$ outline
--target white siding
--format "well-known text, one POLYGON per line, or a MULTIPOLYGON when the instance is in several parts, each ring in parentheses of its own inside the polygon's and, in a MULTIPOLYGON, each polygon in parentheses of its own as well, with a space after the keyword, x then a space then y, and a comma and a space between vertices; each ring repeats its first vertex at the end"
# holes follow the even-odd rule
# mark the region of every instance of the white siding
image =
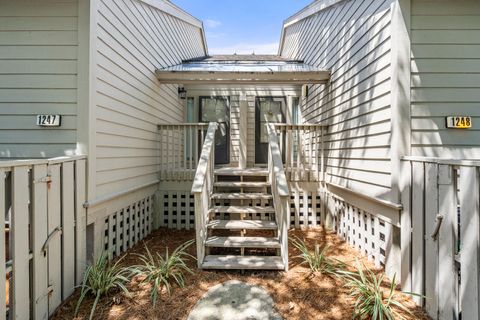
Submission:
POLYGON ((302 114, 305 122, 321 122, 330 125, 327 136, 326 161, 329 181, 370 195, 386 199, 390 197, 391 181, 390 169, 391 113, 390 103, 391 77, 391 45, 390 40, 391 0, 352 0, 339 2, 303 19, 296 22, 291 19, 292 23, 287 22, 281 52, 282 56, 304 60, 305 63, 328 69, 332 71, 331 84, 311 86, 308 98, 302 105, 302 114))
POLYGON ((411 78, 412 110, 412 154, 420 156, 434 156, 452 158, 480 158, 480 1, 427 1, 413 0, 412 5, 412 74, 411 78), (445 117, 450 115, 469 115, 473 117, 473 128, 469 130, 459 130, 445 129, 445 117))
POLYGON ((158 147, 157 124, 184 122, 183 102, 178 99, 177 87, 172 85, 159 85, 154 72, 158 68, 179 64, 182 60, 205 55, 200 28, 164 12, 142 1, 136 0, 100 0, 97 7, 96 56, 97 69, 96 78, 96 155, 96 196, 108 195, 150 182, 158 178, 158 147))
POLYGON ((77 0, 61 0, 23 1, 0 0, 0 157, 51 157, 74 153, 76 148, 77 80, 77 44, 78 8, 77 0), (61 128, 41 128, 36 126, 36 114, 59 114, 63 116, 61 128))

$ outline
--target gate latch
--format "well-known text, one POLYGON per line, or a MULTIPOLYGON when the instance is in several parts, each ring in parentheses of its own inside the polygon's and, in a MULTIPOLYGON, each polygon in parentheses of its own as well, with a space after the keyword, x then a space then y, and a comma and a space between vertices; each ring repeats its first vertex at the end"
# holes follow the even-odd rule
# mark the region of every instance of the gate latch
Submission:
POLYGON ((43 246, 42 247, 42 251, 45 257, 47 252, 49 245, 49 243, 54 236, 58 233, 60 233, 61 235, 62 229, 60 226, 58 226, 50 233, 45 242, 43 246))
POLYGON ((439 231, 444 217, 440 214, 439 213, 436 217, 436 223, 434 231, 432 235, 431 236, 433 240, 437 240, 439 231))

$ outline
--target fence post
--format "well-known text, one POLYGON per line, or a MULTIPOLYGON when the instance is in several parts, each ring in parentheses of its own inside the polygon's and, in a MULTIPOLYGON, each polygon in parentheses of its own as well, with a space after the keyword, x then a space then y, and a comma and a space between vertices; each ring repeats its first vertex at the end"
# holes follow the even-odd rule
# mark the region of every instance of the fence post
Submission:
POLYGON ((462 278, 460 290, 460 301, 462 313, 462 319, 478 319, 479 315, 479 307, 478 300, 479 296, 478 289, 479 281, 478 277, 479 269, 479 216, 480 212, 479 207, 479 179, 477 167, 466 167, 462 166, 460 170, 459 189, 460 210, 461 218, 461 233, 460 237, 461 249, 460 253, 461 267, 461 276, 462 278))
MULTIPOLYGON (((424 198, 425 172, 424 163, 414 162, 412 164, 412 239, 411 243, 412 249, 412 264, 411 268, 412 272, 412 292, 420 295, 424 295, 424 274, 423 270, 424 264, 424 198)), ((414 296, 413 299, 417 305, 423 305, 423 296, 414 296)))
POLYGON ((406 161, 401 165, 405 167, 404 173, 409 176, 404 178, 405 183, 402 190, 400 190, 401 194, 402 211, 400 219, 401 219, 401 255, 400 278, 402 291, 411 292, 412 288, 411 277, 411 258, 412 222, 411 199, 412 177, 412 167, 411 162, 406 161))
POLYGON ((13 319, 30 319, 29 288, 30 288, 29 281, 30 276, 29 263, 29 245, 28 241, 29 227, 29 185, 28 172, 29 170, 27 166, 19 166, 13 168, 12 187, 12 195, 13 199, 12 204, 11 227, 12 237, 12 277, 13 297, 10 297, 10 303, 13 319))
POLYGON ((454 171, 452 165, 439 165, 439 179, 438 183, 439 193, 439 213, 443 218, 442 224, 439 230, 438 238, 439 250, 439 270, 438 277, 439 291, 438 304, 439 308, 438 313, 439 319, 446 320, 454 320, 455 309, 456 311, 454 300, 456 288, 455 282, 457 278, 455 270, 455 225, 457 222, 457 210, 456 187, 454 179, 454 171))
POLYGON ((47 183, 39 181, 47 176, 47 166, 43 164, 41 165, 34 165, 32 173, 33 184, 32 187, 32 220, 31 222, 33 234, 33 302, 32 304, 33 308, 32 314, 35 319, 48 319, 48 281, 47 274, 48 267, 47 262, 47 258, 42 249, 44 243, 48 236, 47 227, 47 183))
MULTIPOLYGON (((5 189, 6 172, 4 168, 0 168, 0 233, 3 235, 5 234, 5 217, 6 201, 5 197, 6 187, 5 189)), ((6 275, 6 267, 5 236, 2 236, 0 239, 0 275, 6 275)), ((5 305, 6 297, 6 290, 2 289, 6 287, 6 277, 2 276, 0 279, 0 288, 2 288, 0 291, 0 301, 3 303, 0 303, 0 314, 6 314, 6 303, 5 305)))
POLYGON ((75 227, 74 223, 75 217, 75 210, 74 201, 75 193, 74 162, 64 162, 61 168, 62 178, 61 182, 62 212, 62 275, 62 300, 65 299, 73 293, 75 285, 75 227))
POLYGON ((86 200, 86 162, 83 158, 82 160, 77 160, 75 164, 75 208, 75 220, 76 242, 76 260, 75 264, 76 278, 75 284, 80 285, 83 280, 83 274, 87 264, 86 249, 86 233, 87 219, 86 210, 83 206, 86 200))

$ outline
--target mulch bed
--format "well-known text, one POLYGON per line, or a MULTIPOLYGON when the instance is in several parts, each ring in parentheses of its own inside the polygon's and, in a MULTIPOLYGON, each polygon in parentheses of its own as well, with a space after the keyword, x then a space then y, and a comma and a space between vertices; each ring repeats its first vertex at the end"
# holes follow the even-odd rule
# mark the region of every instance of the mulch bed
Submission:
MULTIPOLYGON (((285 319, 299 320, 320 319, 352 319, 353 301, 340 280, 320 275, 312 275, 307 267, 300 265, 299 258, 293 258, 300 253, 291 244, 289 248, 290 264, 288 272, 263 271, 259 272, 221 271, 203 271, 195 268, 197 262, 191 261, 190 263, 195 272, 186 276, 186 286, 182 288, 174 286, 171 297, 163 293, 154 308, 151 302, 149 287, 133 281, 130 285, 131 296, 127 297, 120 293, 101 300, 97 307, 95 319, 160 319, 165 320, 186 319, 198 300, 214 285, 230 280, 238 280, 264 287, 271 295, 278 311, 285 319)), ((180 244, 195 237, 194 231, 182 231, 161 229, 156 231, 146 239, 130 250, 122 263, 126 265, 134 265, 140 263, 134 253, 144 253, 144 243, 152 253, 156 251, 163 253, 168 245, 170 252, 180 244)), ((296 235, 306 240, 307 244, 313 248, 316 242, 322 245, 326 244, 330 245, 329 255, 352 264, 359 255, 357 251, 351 248, 334 234, 319 228, 310 230, 290 230, 290 236, 296 235)), ((73 296, 62 304, 54 314, 52 319, 72 319, 79 293, 77 289, 73 296)), ((413 316, 405 314, 405 319, 428 319, 424 312, 405 296, 402 297, 405 304, 413 312, 413 316)), ((89 298, 84 301, 77 319, 87 319, 94 299, 89 298)), ((195 245, 189 248, 190 254, 195 255, 195 245)), ((373 268, 372 264, 361 258, 369 268, 373 268)))

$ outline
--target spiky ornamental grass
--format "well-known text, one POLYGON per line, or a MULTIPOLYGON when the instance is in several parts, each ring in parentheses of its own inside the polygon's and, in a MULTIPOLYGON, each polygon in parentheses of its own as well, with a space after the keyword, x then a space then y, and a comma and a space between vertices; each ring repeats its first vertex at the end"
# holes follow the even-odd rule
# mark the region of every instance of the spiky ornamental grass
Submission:
POLYGON ((304 261, 300 264, 307 264, 312 272, 313 273, 318 273, 333 276, 338 276, 338 271, 345 267, 344 263, 336 259, 328 257, 327 252, 330 246, 326 245, 322 248, 317 243, 313 252, 309 250, 307 246, 304 241, 297 237, 292 238, 292 244, 301 251, 300 255, 295 257, 300 258, 304 261))
POLYGON ((141 283, 148 283, 152 286, 151 293, 151 298, 154 306, 155 306, 160 292, 165 288, 170 296, 171 292, 171 287, 173 282, 177 283, 180 287, 184 287, 185 283, 184 273, 187 272, 193 274, 192 269, 187 266, 186 262, 189 258, 194 259, 196 258, 186 252, 186 249, 193 244, 194 240, 190 240, 176 248, 170 256, 167 246, 165 255, 161 255, 158 253, 152 254, 145 245, 146 255, 138 255, 140 260, 141 260, 143 264, 132 267, 132 272, 137 275, 144 277, 141 283))
POLYGON ((351 296, 355 298, 353 319, 389 320, 402 319, 406 319, 397 311, 402 310, 409 314, 413 314, 398 300, 398 295, 395 291, 397 284, 395 275, 385 295, 385 290, 382 286, 385 277, 384 273, 377 275, 371 270, 367 268, 362 264, 357 261, 357 272, 342 271, 341 275, 346 283, 345 285, 350 291, 351 296))
POLYGON ((81 293, 75 309, 75 317, 78 313, 79 308, 85 297, 89 294, 95 297, 95 300, 90 313, 89 319, 92 319, 98 303, 101 297, 107 295, 113 291, 118 290, 123 291, 128 296, 129 292, 126 285, 129 281, 130 270, 119 265, 124 256, 114 263, 110 262, 106 253, 102 253, 102 255, 91 265, 86 269, 81 288, 81 293))

